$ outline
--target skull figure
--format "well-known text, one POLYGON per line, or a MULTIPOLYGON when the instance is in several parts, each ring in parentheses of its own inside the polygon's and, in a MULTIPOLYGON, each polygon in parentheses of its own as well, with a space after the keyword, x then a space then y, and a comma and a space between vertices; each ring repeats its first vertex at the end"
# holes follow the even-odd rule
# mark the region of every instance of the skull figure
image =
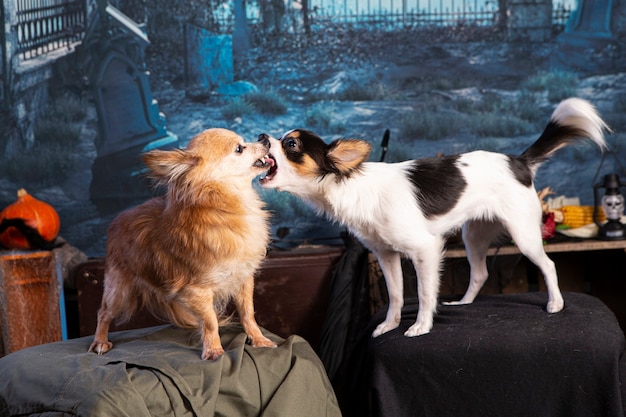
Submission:
POLYGON ((614 194, 610 195, 605 195, 602 200, 602 206, 605 212, 607 219, 612 220, 620 220, 623 214, 624 210, 624 197, 619 194, 614 194))

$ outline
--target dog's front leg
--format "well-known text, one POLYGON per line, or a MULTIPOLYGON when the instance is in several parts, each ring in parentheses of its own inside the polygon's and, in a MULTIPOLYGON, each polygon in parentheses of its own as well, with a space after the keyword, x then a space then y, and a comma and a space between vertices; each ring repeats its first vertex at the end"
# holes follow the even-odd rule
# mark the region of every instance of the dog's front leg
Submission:
POLYGON ((114 317, 110 312, 106 304, 103 303, 98 313, 97 320, 97 326, 94 337, 94 340, 91 344, 88 350, 90 352, 94 352, 101 355, 111 350, 113 345, 108 339, 108 333, 110 324, 114 317))
POLYGON ((416 321, 403 335, 410 337, 417 336, 429 333, 433 326, 434 315, 436 312, 440 281, 440 266, 442 255, 443 239, 438 238, 422 248, 419 253, 413 256, 412 260, 417 273, 418 286, 417 284, 419 306, 416 321))
POLYGON ((224 353, 219 334, 219 323, 214 304, 214 296, 213 291, 203 288, 189 286, 184 288, 178 295, 178 301, 191 310, 194 315, 200 319, 200 326, 202 342, 202 353, 201 358, 204 360, 212 360, 216 359, 224 353))
POLYGON ((217 319, 211 323, 203 321, 202 336, 203 344, 203 348, 201 358, 204 360, 214 360, 220 357, 224 352, 223 348, 220 341, 218 329, 218 323, 217 319))
POLYGON ((105 273, 103 294, 100 308, 97 317, 97 325, 93 341, 89 348, 88 352, 94 352, 101 355, 112 349, 113 345, 108 339, 108 335, 111 323, 124 310, 132 312, 135 308, 137 300, 133 298, 134 291, 131 283, 132 281, 123 271, 108 264, 105 273))
POLYGON ((377 326, 372 335, 373 337, 377 337, 385 333, 398 327, 400 322, 401 314, 401 310, 403 306, 403 278, 399 253, 385 250, 386 251, 373 251, 378 260, 385 279, 389 298, 389 304, 387 314, 385 320, 377 326))
POLYGON ((277 347, 276 343, 275 343, 263 335, 255 319, 254 314, 253 300, 254 278, 252 277, 245 280, 240 291, 235 298, 236 307, 244 330, 250 339, 253 346, 258 347, 277 347))
POLYGON ((219 335, 219 324, 217 316, 213 309, 213 303, 211 302, 210 306, 211 314, 205 314, 202 320, 201 330, 202 336, 203 348, 201 358, 204 360, 214 360, 220 357, 224 352, 219 335))

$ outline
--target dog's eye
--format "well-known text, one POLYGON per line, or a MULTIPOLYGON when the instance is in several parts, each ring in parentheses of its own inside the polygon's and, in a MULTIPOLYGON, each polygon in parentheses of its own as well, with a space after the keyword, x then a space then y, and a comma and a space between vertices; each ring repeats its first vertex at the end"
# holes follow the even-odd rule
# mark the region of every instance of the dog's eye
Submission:
POLYGON ((282 140, 282 146, 286 153, 287 152, 296 154, 300 152, 300 145, 301 145, 300 141, 296 138, 291 137, 287 137, 282 140))
POLYGON ((236 153, 242 153, 244 149, 245 148, 241 145, 237 145, 236 149, 235 150, 236 153))

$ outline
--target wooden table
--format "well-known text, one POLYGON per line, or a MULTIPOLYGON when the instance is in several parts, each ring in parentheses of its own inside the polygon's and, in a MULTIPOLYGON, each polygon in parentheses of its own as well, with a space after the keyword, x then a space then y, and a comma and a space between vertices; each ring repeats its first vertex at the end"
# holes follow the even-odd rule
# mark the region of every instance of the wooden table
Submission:
MULTIPOLYGON (((561 240, 565 238, 559 238, 554 242, 549 242, 544 245, 546 253, 583 252, 606 250, 622 249, 626 251, 626 240, 605 241, 590 239, 573 239, 561 240)), ((516 245, 505 245, 498 247, 493 247, 488 250, 488 256, 501 255, 516 255, 521 253, 516 245)), ((454 245, 446 249, 445 258, 462 258, 466 257, 466 253, 465 248, 460 245, 454 245)))

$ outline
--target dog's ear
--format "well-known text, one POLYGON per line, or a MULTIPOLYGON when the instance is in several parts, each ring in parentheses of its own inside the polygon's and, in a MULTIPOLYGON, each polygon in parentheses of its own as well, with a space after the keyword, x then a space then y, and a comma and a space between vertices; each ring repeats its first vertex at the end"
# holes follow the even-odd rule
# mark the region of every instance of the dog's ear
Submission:
POLYGON ((167 183, 175 180, 183 176, 192 168, 198 164, 200 158, 180 149, 175 149, 171 150, 154 150, 147 152, 142 155, 142 159, 149 169, 149 176, 154 179, 159 183, 167 183))
POLYGON ((332 142, 329 146, 327 155, 341 175, 348 175, 355 170, 359 168, 362 163, 368 159, 371 151, 371 145, 367 141, 356 139, 342 139, 332 142))

